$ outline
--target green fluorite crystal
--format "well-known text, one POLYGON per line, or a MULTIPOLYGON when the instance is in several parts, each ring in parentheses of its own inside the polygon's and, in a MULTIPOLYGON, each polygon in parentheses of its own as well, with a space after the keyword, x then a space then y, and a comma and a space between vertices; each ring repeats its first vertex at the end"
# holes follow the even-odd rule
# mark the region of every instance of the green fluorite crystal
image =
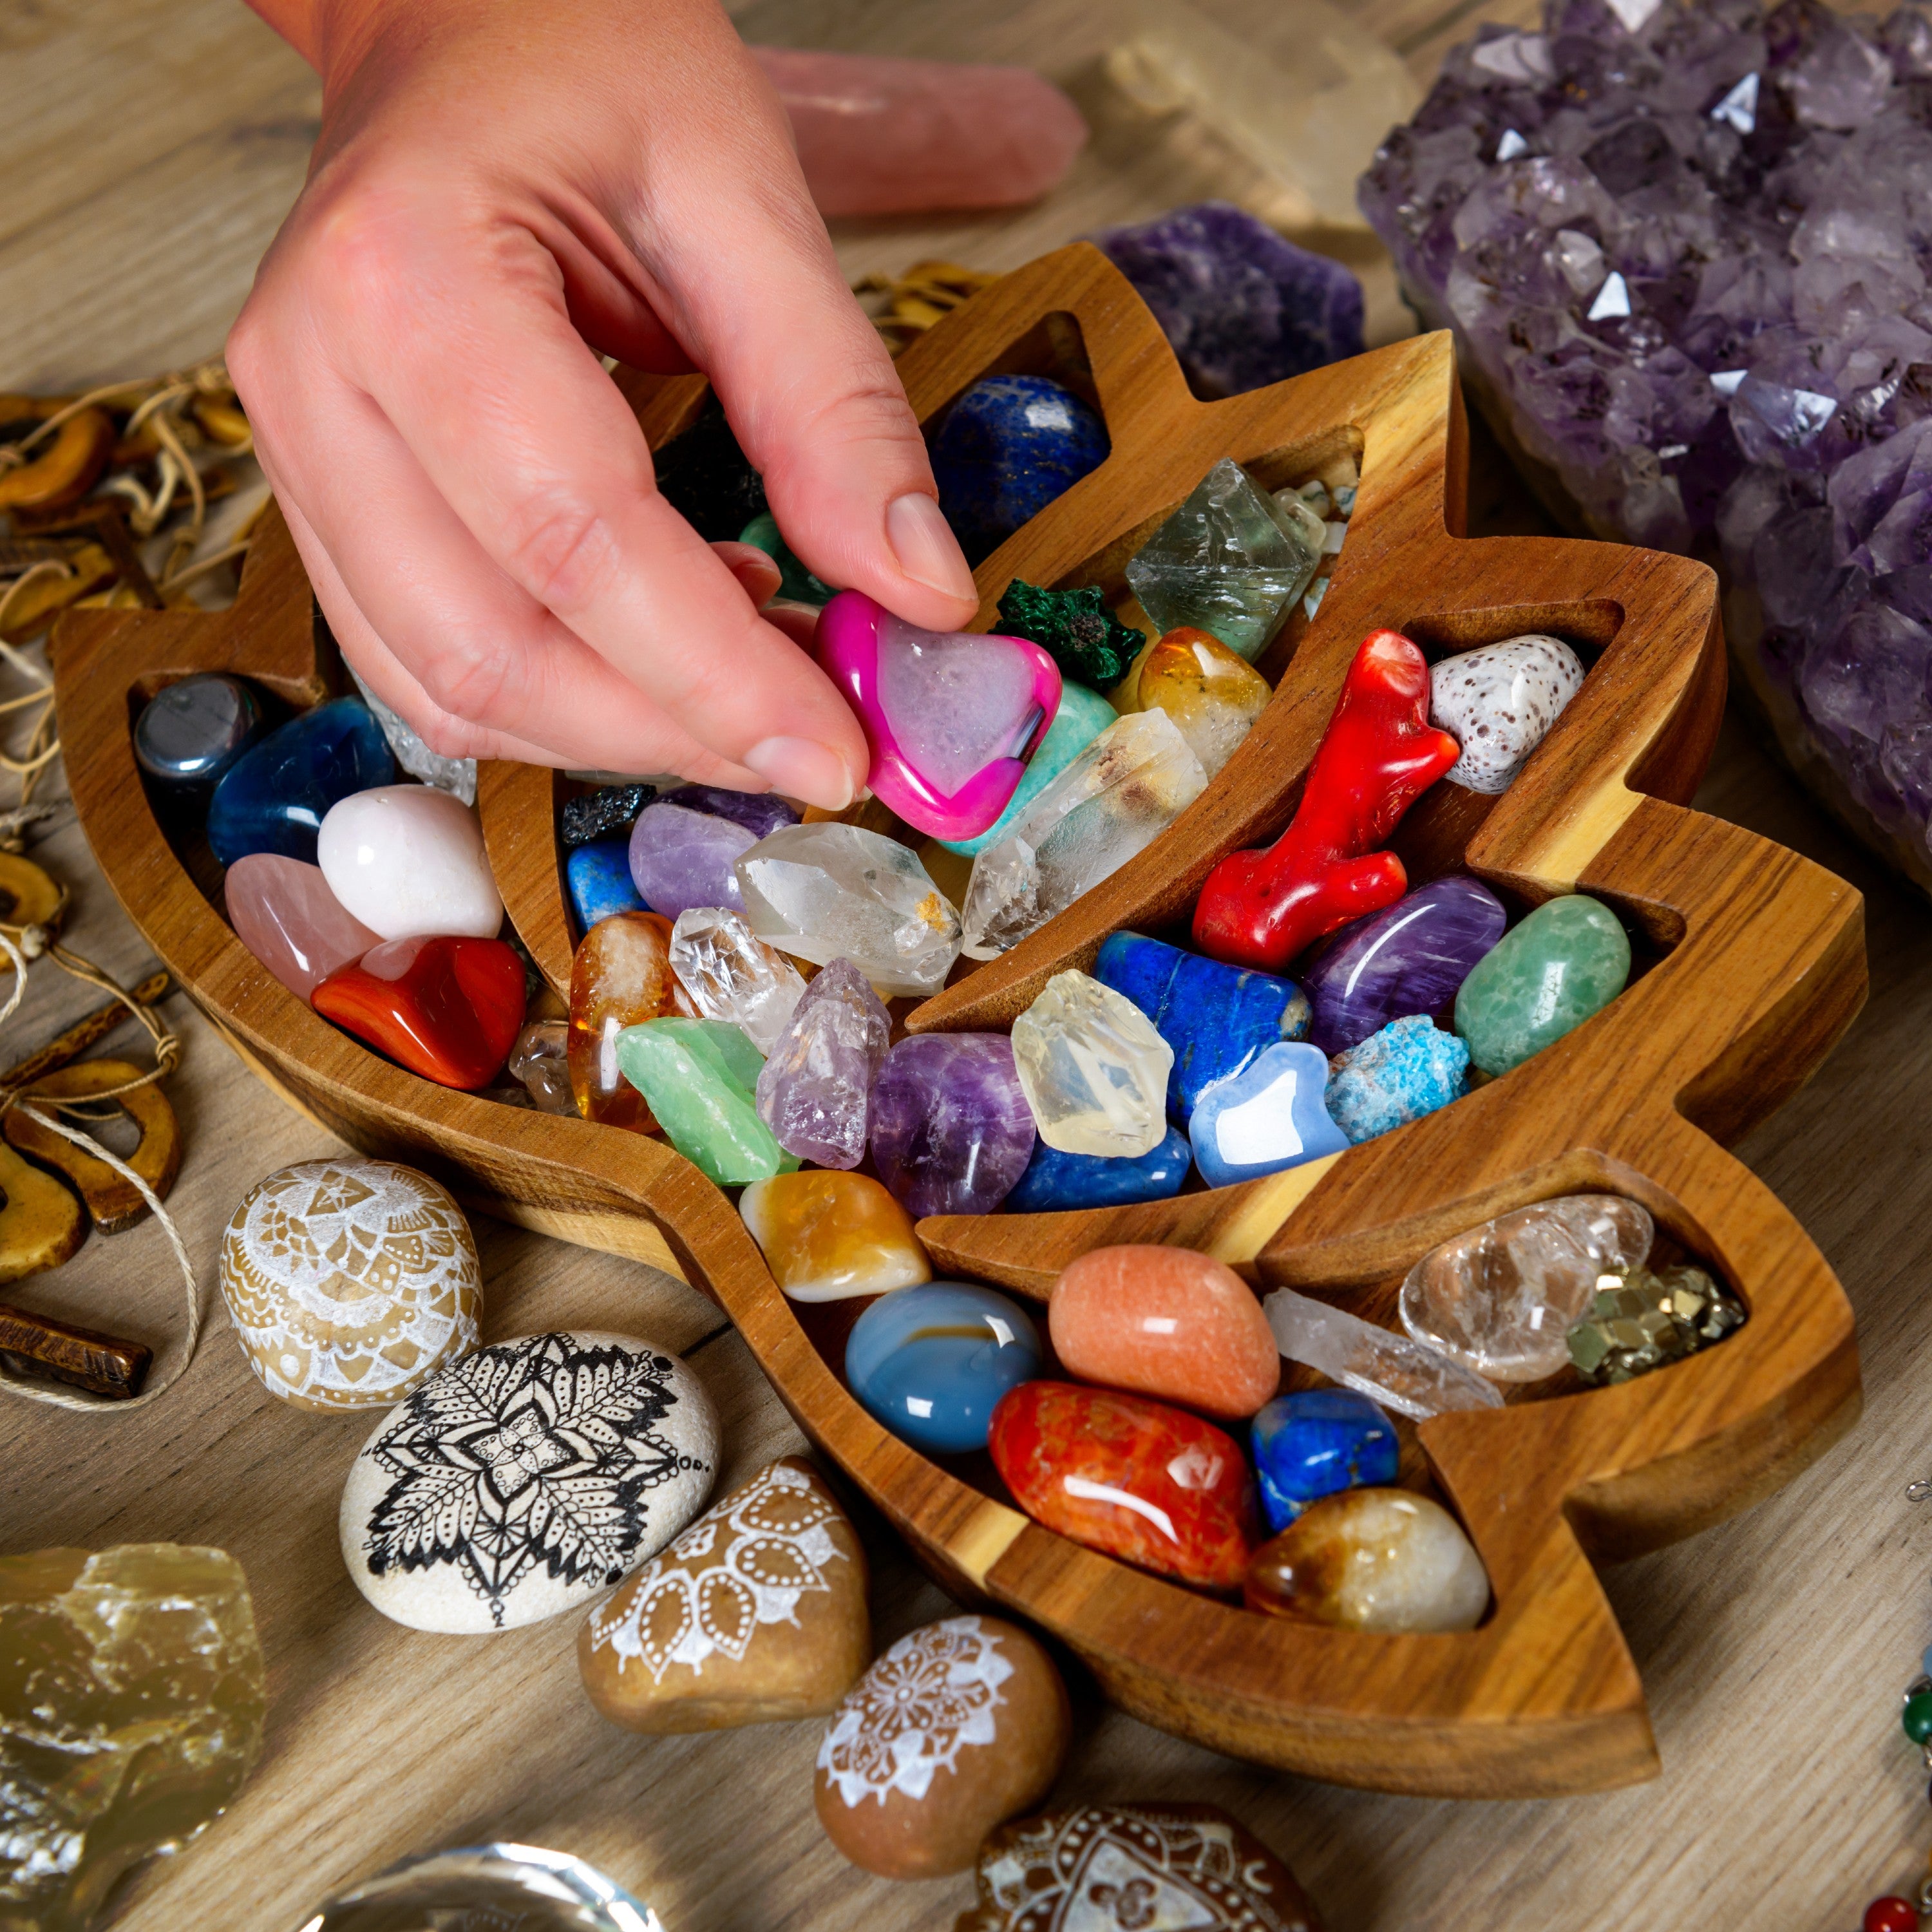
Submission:
POLYGON ((1474 1065, 1492 1076, 1505 1073, 1588 1019, 1614 999, 1628 981, 1632 958, 1628 937, 1613 911, 1583 894, 1552 898, 1531 914, 1484 956, 1462 982, 1455 1005, 1455 1030, 1468 1042, 1474 1065))
POLYGON ((619 1071, 641 1094, 674 1147, 711 1179, 721 1185, 741 1185, 796 1169, 800 1161, 781 1148, 756 1109, 754 1094, 764 1058, 737 1025, 673 1016, 625 1028, 617 1036, 616 1054, 619 1071))
POLYGON ((1125 567, 1126 578, 1144 610, 1163 633, 1182 625, 1206 630, 1250 662, 1258 656, 1312 580, 1320 562, 1326 526, 1304 503, 1281 503, 1258 489, 1237 464, 1223 458, 1125 567))
POLYGON ((1101 691, 1120 682, 1147 640, 1138 631, 1124 623, 1105 607, 1103 591, 1097 586, 1058 591, 1014 580, 999 600, 998 608, 1002 633, 1034 641, 1048 651, 1065 677, 1101 691))
POLYGON ((235 1559, 220 1550, 162 1544, 122 1546, 95 1553, 64 1547, 0 1558, 0 1927, 14 1932, 86 1932, 122 1875, 150 1855, 184 1846, 236 1796, 260 1754, 266 1710, 264 1666, 245 1579, 235 1559))

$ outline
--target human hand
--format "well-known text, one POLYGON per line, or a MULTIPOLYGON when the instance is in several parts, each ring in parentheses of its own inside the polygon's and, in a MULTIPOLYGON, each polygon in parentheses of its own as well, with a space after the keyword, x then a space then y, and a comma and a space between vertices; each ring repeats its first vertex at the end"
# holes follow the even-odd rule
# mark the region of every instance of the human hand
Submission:
POLYGON ((738 545, 709 545, 656 493, 649 452, 599 353, 658 374, 705 370, 795 551, 824 580, 864 590, 916 624, 957 628, 976 608, 970 571, 939 511, 925 447, 889 358, 846 287, 793 154, 782 109, 714 0, 588 0, 535 12, 520 0, 250 0, 322 74, 324 116, 306 188, 262 263, 227 351, 262 461, 338 643, 370 687, 441 752, 683 777, 841 808, 865 780, 868 758, 860 728, 824 674, 757 608, 775 589, 768 562, 738 545))

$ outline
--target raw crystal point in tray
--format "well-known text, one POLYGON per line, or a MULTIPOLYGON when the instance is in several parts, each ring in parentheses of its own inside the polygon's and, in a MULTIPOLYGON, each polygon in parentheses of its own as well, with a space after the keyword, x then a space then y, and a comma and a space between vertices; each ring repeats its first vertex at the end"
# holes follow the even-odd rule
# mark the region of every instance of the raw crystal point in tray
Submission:
POLYGON ((755 1099, 760 1114, 787 1150, 832 1169, 856 1168, 866 1153, 871 1090, 890 1042, 890 1016, 863 974, 848 960, 838 958, 823 968, 799 998, 758 1077, 755 1099))
POLYGON ((670 967, 703 1018, 739 1025, 761 1053, 769 1054, 786 1029, 806 989, 806 982, 790 962, 754 936, 741 914, 715 908, 691 908, 680 914, 673 928, 669 951, 670 967))
POLYGON ((478 772, 475 758, 454 758, 434 752, 398 713, 379 698, 346 658, 343 661, 361 696, 377 722, 400 769, 429 787, 453 796, 466 806, 475 806, 478 772))
POLYGON ((1926 592, 1926 406, 1912 369, 1932 360, 1922 293, 1932 261, 1932 232, 1912 211, 1932 159, 1921 98, 1932 71, 1922 14, 1902 7, 1887 20, 1818 7, 1593 6, 1550 0, 1541 34, 1490 26, 1450 55, 1415 122, 1392 133, 1360 187, 1360 206, 1396 257, 1406 289, 1432 325, 1456 327, 1466 364, 1528 456, 1549 470, 1597 533, 1700 554, 1715 540, 1734 581, 1757 595, 1727 604, 1727 620, 1761 608, 1761 633, 1727 621, 1731 648, 1801 774, 1923 885, 1932 882, 1926 843, 1932 801, 1932 598, 1926 592))
POLYGON ((1503 1398, 1490 1382, 1441 1352, 1286 1288, 1268 1294, 1262 1304, 1283 1354, 1416 1420, 1450 1410, 1501 1407, 1503 1398))

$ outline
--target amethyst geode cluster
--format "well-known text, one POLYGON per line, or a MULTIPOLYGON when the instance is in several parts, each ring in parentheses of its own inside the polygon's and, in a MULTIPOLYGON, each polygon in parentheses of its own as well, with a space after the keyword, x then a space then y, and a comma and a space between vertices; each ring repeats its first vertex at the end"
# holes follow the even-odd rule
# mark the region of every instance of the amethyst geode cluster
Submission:
POLYGON ((1598 533, 1722 560, 1730 584, 1726 614, 1736 660, 1796 766, 1872 841, 1932 886, 1932 20, 1907 7, 1880 22, 1794 0, 1768 10, 1749 0, 1550 0, 1540 33, 1489 26, 1452 55, 1415 119, 1390 135, 1359 188, 1362 208, 1395 255, 1408 292, 1431 323, 1455 328, 1472 384, 1542 484, 1554 482, 1598 533))

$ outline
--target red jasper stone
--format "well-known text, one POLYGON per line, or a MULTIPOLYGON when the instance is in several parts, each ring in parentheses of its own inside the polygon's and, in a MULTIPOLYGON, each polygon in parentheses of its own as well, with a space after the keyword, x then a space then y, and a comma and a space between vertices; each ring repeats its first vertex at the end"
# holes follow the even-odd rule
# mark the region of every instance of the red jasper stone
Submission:
POLYGON ((1014 1388, 995 1406, 988 1445, 996 1467, 1023 1510, 1046 1526, 1075 1540, 1152 1570, 1219 1590, 1240 1589, 1254 1540, 1254 1516, 1246 1466, 1240 1448, 1224 1432, 1186 1412, 1141 1397, 1040 1379, 1014 1388))
POLYGON ((500 1072, 525 1018, 526 992, 523 962, 511 947, 497 939, 428 936, 400 940, 380 945, 318 984, 311 997, 314 1010, 415 1072, 448 1087, 473 1090, 489 1084, 500 1072))
POLYGON ((1358 650, 1308 775, 1294 820, 1272 848, 1231 854, 1210 872, 1197 904, 1192 934, 1201 950, 1228 964, 1278 974, 1313 940, 1394 902, 1406 890, 1406 872, 1397 855, 1379 850, 1414 800, 1454 764, 1461 751, 1456 739, 1428 724, 1430 676, 1420 649, 1396 632, 1373 632, 1358 650))

